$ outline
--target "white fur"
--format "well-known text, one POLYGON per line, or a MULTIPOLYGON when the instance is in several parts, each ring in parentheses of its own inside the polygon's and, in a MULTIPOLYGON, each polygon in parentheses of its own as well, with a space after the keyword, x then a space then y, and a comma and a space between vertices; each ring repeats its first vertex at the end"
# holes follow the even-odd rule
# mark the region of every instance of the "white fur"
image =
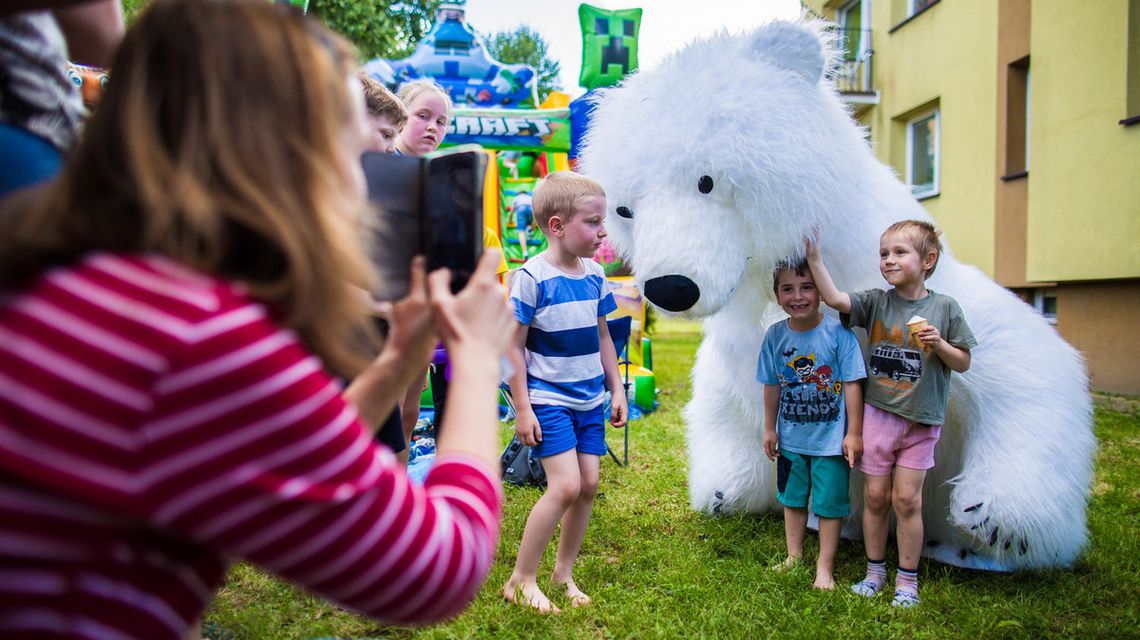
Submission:
MULTIPOLYGON (((761 452, 762 388, 755 380, 755 363, 766 326, 781 316, 771 293, 771 271, 777 258, 802 253, 803 237, 816 227, 821 231, 823 256, 837 284, 846 290, 886 287, 877 265, 879 235, 894 220, 931 218, 889 169, 874 157, 863 135, 823 74, 835 55, 835 47, 816 22, 774 23, 742 36, 723 34, 687 45, 651 71, 637 74, 599 97, 581 161, 583 172, 599 180, 607 191, 611 240, 635 271, 639 285, 665 275, 684 275, 699 287, 700 297, 685 315, 704 318, 704 338, 693 367, 693 397, 686 409, 691 506, 707 512, 776 510, 773 467, 761 452), (714 189, 706 195, 697 189, 703 175, 713 177, 714 189), (633 210, 629 220, 614 213, 620 205, 633 210)), ((957 298, 979 342, 969 372, 952 376, 950 405, 935 468, 928 474, 924 494, 927 556, 956 565, 1001 570, 1071 564, 1087 542, 1086 511, 1095 447, 1086 372, 1081 357, 1039 315, 975 268, 959 263, 947 248, 928 286, 957 298)), ((854 512, 845 533, 858 536, 861 481, 852 482, 854 512)))

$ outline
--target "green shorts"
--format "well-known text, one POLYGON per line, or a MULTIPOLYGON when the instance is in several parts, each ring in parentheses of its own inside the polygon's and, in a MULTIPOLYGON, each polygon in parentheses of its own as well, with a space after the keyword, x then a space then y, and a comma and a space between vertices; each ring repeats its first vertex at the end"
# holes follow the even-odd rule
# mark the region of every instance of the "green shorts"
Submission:
POLYGON ((807 508, 810 494, 812 512, 824 518, 843 518, 850 514, 850 506, 848 485, 850 469, 843 456, 811 456, 781 450, 777 462, 777 497, 782 505, 793 508, 807 508))

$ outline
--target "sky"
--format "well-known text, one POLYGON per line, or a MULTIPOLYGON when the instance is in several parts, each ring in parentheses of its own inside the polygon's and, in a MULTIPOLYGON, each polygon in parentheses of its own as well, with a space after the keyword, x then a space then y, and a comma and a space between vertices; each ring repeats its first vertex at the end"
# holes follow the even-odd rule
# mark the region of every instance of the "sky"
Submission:
MULTIPOLYGON (((635 0, 611 1, 597 0, 586 3, 596 7, 612 10, 640 7, 643 11, 639 34, 639 68, 649 70, 668 53, 703 35, 709 35, 721 29, 734 33, 743 32, 777 18, 792 19, 800 14, 799 0, 635 0)), ((562 90, 574 97, 585 91, 578 86, 582 51, 582 36, 577 13, 580 0, 466 0, 466 22, 482 34, 511 30, 524 23, 541 35, 549 45, 549 57, 558 61, 561 67, 562 90)))

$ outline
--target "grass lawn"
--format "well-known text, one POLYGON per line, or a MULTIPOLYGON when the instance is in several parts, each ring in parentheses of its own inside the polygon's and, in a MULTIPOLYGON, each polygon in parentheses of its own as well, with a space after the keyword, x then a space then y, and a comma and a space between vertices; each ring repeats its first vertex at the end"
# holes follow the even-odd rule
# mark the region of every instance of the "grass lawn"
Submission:
MULTIPOLYGON (((920 568, 923 601, 919 610, 893 610, 886 595, 870 600, 851 594, 846 587, 863 576, 862 543, 842 540, 837 561, 838 591, 826 594, 812 589, 816 539, 809 534, 806 565, 783 575, 766 569, 784 557, 783 519, 773 515, 739 515, 711 518, 688 508, 682 408, 689 398, 689 371, 700 337, 698 324, 660 321, 653 343, 661 409, 632 424, 629 467, 619 467, 607 458, 602 463, 602 487, 575 573, 577 584, 595 599, 591 607, 546 617, 505 603, 499 593, 511 570, 526 517, 540 490, 508 487, 498 557, 485 586, 468 611, 448 624, 419 629, 384 627, 332 607, 246 565, 237 565, 205 617, 243 639, 306 639, 320 636, 408 638, 677 638, 833 637, 858 638, 1120 638, 1140 635, 1140 404, 1127 398, 1109 398, 1097 403, 1096 430, 1100 443, 1089 520, 1091 544, 1072 570, 1053 570, 1012 575, 970 571, 924 561, 920 568)), ((553 566, 553 549, 548 549, 540 573, 540 586, 553 566)), ((620 446, 621 432, 611 429, 610 443, 620 446)), ((513 430, 503 427, 504 444, 513 430)), ((560 607, 566 602, 547 590, 560 607)))

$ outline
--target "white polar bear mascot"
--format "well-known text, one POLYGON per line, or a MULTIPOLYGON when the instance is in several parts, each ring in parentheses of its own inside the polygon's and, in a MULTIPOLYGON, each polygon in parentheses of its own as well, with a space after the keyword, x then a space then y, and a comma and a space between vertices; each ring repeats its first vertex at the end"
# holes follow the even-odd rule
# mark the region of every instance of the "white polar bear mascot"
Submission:
MULTIPOLYGON (((581 169, 604 185, 608 197, 611 240, 632 268, 647 298, 663 310, 704 318, 704 337, 693 368, 693 396, 686 410, 691 505, 705 512, 776 510, 773 466, 762 452, 762 387, 755 379, 756 361, 766 327, 781 316, 770 285, 776 260, 803 253, 804 236, 819 228, 823 256, 836 283, 844 290, 887 288, 878 271, 879 236, 893 221, 931 218, 893 173, 876 159, 825 75, 836 49, 820 23, 774 22, 742 37, 723 34, 687 45, 650 71, 637 73, 599 97, 581 159, 581 169)), ((975 268, 960 264, 947 248, 928 286, 957 298, 978 341, 968 373, 953 375, 947 420, 924 491, 925 556, 954 565, 997 570, 1071 565, 1087 542, 1086 512, 1095 446, 1086 373, 1081 358, 1037 313, 975 268)), ((846 526, 847 535, 859 535, 862 482, 853 473, 853 513, 846 526)))

